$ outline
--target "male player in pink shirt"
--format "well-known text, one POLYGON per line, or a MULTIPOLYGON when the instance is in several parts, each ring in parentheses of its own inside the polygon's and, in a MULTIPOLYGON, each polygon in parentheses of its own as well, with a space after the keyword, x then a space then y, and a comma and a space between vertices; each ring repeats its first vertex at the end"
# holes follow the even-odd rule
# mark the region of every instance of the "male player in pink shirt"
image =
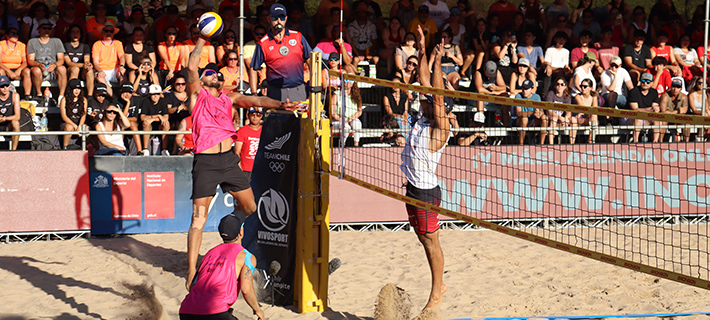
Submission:
POLYGON ((226 94, 222 93, 218 79, 217 65, 209 64, 202 70, 197 70, 200 59, 200 53, 206 41, 204 37, 200 37, 188 60, 187 86, 190 97, 190 109, 193 120, 194 159, 192 172, 193 180, 192 188, 193 212, 190 228, 188 232, 188 269, 186 287, 188 291, 195 275, 199 251, 202 239, 202 231, 208 216, 208 209, 218 184, 224 192, 229 192, 235 199, 235 211, 241 210, 248 216, 257 209, 249 181, 239 166, 240 157, 232 152, 232 145, 237 138, 233 122, 233 108, 243 108, 256 107, 288 110, 293 111, 297 109, 297 104, 289 102, 282 102, 265 97, 247 96, 235 92, 226 94))

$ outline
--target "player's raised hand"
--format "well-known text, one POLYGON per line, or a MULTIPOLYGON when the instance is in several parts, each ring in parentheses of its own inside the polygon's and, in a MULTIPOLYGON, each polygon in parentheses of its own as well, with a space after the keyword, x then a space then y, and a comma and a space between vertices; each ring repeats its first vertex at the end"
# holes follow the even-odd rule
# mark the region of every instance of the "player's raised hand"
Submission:
POLYGON ((289 111, 304 111, 307 107, 307 105, 305 101, 294 102, 290 102, 288 98, 286 102, 282 102, 280 108, 289 111))

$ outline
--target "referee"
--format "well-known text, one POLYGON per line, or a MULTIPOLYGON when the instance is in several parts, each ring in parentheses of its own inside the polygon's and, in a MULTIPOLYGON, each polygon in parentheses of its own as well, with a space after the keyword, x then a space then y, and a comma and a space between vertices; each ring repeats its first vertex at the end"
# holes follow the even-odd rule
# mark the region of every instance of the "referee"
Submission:
POLYGON ((267 35, 257 41, 251 64, 249 80, 252 94, 257 94, 257 71, 262 68, 263 62, 266 66, 267 97, 284 102, 289 101, 303 101, 307 99, 307 94, 304 79, 304 62, 308 62, 312 49, 303 35, 298 31, 290 30, 285 27, 287 20, 287 11, 282 4, 277 3, 271 6, 270 11, 271 21, 271 27, 267 35))

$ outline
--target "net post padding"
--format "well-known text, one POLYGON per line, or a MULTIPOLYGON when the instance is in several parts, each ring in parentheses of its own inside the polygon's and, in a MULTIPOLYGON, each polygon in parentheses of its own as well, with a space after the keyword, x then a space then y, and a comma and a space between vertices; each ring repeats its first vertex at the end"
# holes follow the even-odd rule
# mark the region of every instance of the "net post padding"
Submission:
MULTIPOLYGON (((431 211, 484 228, 556 249, 583 256, 595 260, 611 264, 666 279, 708 290, 710 287, 710 281, 673 272, 605 254, 585 249, 575 246, 541 237, 533 234, 503 226, 472 217, 418 200, 406 196, 371 184, 348 175, 344 175, 343 180, 353 183, 359 186, 402 202, 431 211)), ((337 176, 340 174, 338 171, 332 170, 330 175, 337 176)))
MULTIPOLYGON (((409 84, 373 78, 364 77, 351 74, 345 73, 343 78, 356 81, 389 87, 396 87, 400 89, 408 90, 463 99, 487 102, 502 105, 538 108, 548 110, 567 111, 571 112, 623 118, 631 118, 680 124, 710 125, 710 117, 694 115, 680 114, 659 113, 644 111, 584 106, 572 104, 557 103, 519 99, 461 91, 448 90, 409 84)), ((333 75, 338 75, 338 71, 330 70, 329 73, 333 75)))
MULTIPOLYGON (((299 313, 312 312, 323 312, 327 310, 327 295, 329 250, 328 199, 323 192, 327 189, 329 176, 319 174, 329 165, 326 161, 330 159, 330 130, 322 130, 325 125, 329 125, 328 121, 322 121, 320 115, 323 107, 321 103, 321 93, 317 90, 311 90, 308 102, 308 113, 301 118, 301 130, 299 146, 298 201, 297 235, 296 246, 295 298, 293 302, 297 305, 299 313)), ((319 88, 321 84, 320 53, 314 52, 311 56, 311 62, 310 67, 312 88, 319 88)))

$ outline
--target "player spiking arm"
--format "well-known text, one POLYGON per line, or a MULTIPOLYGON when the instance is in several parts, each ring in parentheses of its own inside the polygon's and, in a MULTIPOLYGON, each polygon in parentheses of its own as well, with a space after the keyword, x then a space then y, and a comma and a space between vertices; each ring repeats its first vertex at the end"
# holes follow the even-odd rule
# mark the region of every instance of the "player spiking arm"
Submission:
MULTIPOLYGON (((201 88, 203 87, 199 72, 200 53, 206 41, 202 35, 198 40, 194 49, 190 54, 188 61, 187 87, 190 97, 190 112, 192 112, 201 88)), ((265 97, 249 96, 243 95, 237 92, 226 94, 231 100, 234 107, 239 108, 244 108, 257 107, 273 109, 282 109, 292 111, 297 110, 299 105, 289 102, 282 102, 265 97)), ((209 82, 205 79, 205 87, 214 97, 219 97, 221 93, 218 88, 217 74, 215 69, 215 74, 210 77, 214 77, 213 81, 209 82), (210 86, 213 82, 215 86, 210 86)))
MULTIPOLYGON (((432 118, 428 118, 431 121, 429 151, 435 153, 447 144, 450 131, 449 119, 446 113, 443 95, 433 95, 432 118)), ((443 43, 436 45, 434 49, 434 59, 433 74, 429 71, 426 54, 424 35, 420 25, 417 29, 419 36, 419 57, 420 61, 419 66, 420 81, 423 87, 431 87, 445 89, 441 64, 441 55, 443 43)))

